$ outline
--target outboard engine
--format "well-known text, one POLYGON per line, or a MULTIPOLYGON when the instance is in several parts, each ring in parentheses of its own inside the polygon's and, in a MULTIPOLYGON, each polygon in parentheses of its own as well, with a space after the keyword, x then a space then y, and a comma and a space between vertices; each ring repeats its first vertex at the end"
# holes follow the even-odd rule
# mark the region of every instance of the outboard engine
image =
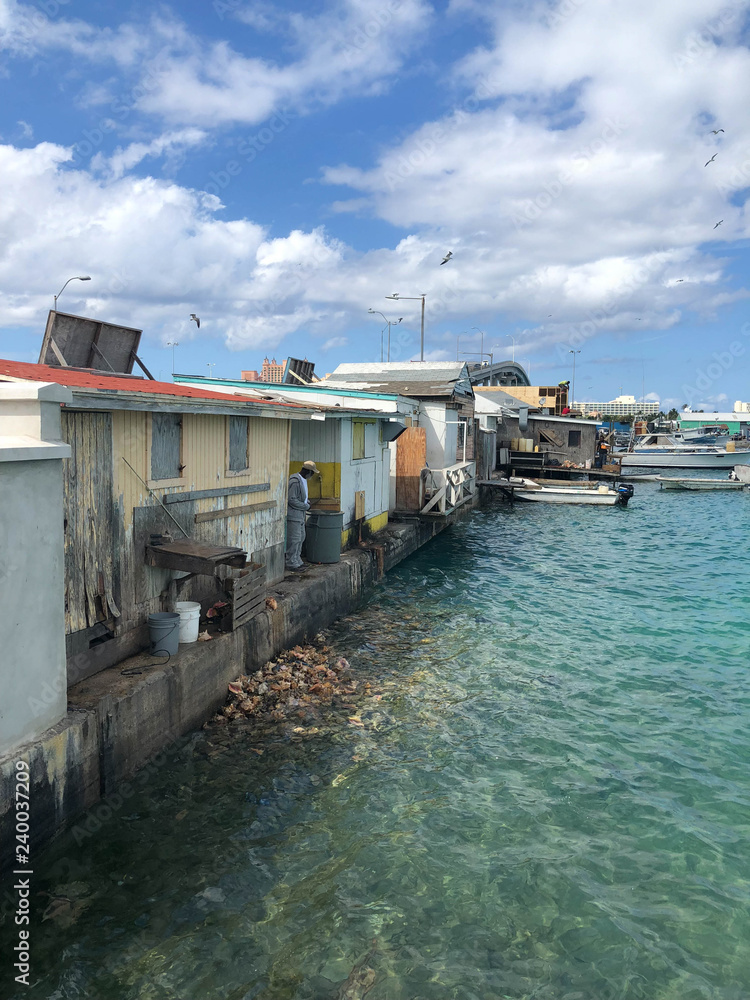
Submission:
POLYGON ((630 484, 619 483, 616 490, 617 494, 617 505, 626 506, 629 500, 634 495, 634 487, 630 484))

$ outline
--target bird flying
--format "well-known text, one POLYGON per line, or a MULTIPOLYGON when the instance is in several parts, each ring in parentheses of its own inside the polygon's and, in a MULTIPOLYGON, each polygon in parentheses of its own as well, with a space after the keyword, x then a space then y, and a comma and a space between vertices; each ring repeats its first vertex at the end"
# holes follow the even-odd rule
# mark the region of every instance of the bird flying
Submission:
POLYGON ((453 255, 452 251, 449 251, 444 257, 442 261, 440 262, 441 266, 448 262, 452 257, 453 255))
POLYGON ((719 220, 721 221, 717 222, 713 228, 715 229, 719 227, 722 223, 725 220, 719 220))
POLYGON ((685 280, 683 279, 677 279, 677 283, 683 282, 685 280))
POLYGON ((707 161, 705 165, 706 167, 716 158, 717 154, 716 152, 710 159, 711 160, 707 161))
POLYGON ((198 318, 196 314, 190 314, 190 320, 195 322, 199 330, 201 323, 199 316, 198 318))
POLYGON ((726 130, 722 129, 718 129, 716 130, 711 130, 711 134, 713 134, 715 135, 721 132, 722 134, 726 130))

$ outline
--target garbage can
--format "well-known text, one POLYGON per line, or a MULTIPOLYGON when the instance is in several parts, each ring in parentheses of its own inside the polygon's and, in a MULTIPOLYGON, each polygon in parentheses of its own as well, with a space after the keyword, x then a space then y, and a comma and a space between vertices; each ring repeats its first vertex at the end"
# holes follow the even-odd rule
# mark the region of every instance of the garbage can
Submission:
POLYGON ((341 549, 341 541, 344 512, 312 511, 307 513, 306 522, 306 537, 304 545, 305 558, 312 563, 336 563, 340 561, 341 549))

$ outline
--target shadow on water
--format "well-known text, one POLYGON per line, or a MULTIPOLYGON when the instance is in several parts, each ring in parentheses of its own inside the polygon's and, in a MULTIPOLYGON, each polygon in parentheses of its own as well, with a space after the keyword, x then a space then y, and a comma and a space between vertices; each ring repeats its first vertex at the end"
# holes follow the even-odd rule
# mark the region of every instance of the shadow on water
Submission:
POLYGON ((750 981, 750 863, 746 850, 750 752, 746 671, 748 568, 735 554, 747 549, 749 507, 744 496, 696 494, 688 511, 654 489, 640 488, 627 511, 492 504, 456 526, 387 577, 357 612, 329 629, 329 641, 373 687, 350 718, 323 713, 312 728, 296 733, 297 718, 275 726, 241 723, 198 731, 132 784, 135 790, 90 837, 69 831, 36 860, 32 961, 36 985, 29 991, 4 981, 3 997, 241 1000, 509 998, 516 1000, 741 1000, 750 981))

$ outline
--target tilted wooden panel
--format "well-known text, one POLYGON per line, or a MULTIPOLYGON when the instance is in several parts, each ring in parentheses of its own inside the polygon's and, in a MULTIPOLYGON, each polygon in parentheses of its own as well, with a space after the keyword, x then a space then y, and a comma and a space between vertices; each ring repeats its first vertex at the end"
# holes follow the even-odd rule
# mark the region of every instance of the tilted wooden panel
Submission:
POLYGON ((407 429, 397 438, 396 485, 396 508, 400 510, 419 510, 419 491, 421 471, 426 466, 426 428, 412 427, 407 429))

